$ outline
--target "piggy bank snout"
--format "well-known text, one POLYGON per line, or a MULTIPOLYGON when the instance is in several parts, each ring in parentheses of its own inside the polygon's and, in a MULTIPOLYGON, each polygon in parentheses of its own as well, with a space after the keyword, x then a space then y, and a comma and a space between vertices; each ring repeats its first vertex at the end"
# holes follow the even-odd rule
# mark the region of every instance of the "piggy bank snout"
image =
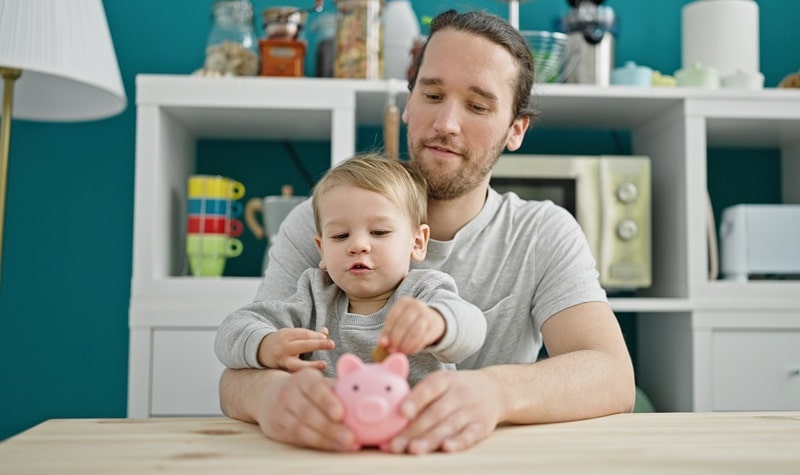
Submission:
POLYGON ((373 424, 381 421, 389 415, 392 409, 389 403, 385 398, 375 395, 370 395, 357 402, 355 406, 355 415, 358 420, 366 424, 373 424))

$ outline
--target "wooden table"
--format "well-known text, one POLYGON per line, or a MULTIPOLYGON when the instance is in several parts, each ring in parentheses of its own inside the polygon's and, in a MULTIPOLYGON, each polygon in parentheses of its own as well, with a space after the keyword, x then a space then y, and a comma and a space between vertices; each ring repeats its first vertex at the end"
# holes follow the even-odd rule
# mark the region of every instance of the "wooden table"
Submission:
POLYGON ((329 453, 283 445, 264 438, 256 426, 223 418, 213 418, 49 420, 0 444, 0 473, 17 475, 66 473, 83 474, 198 473, 227 475, 246 474, 401 474, 405 475, 440 474, 454 475, 516 473, 548 475, 562 473, 614 474, 693 473, 800 474, 800 412, 773 412, 767 413, 683 413, 627 414, 570 423, 498 428, 492 436, 469 450, 454 454, 438 453, 424 456, 394 455, 368 450, 353 454, 329 453))

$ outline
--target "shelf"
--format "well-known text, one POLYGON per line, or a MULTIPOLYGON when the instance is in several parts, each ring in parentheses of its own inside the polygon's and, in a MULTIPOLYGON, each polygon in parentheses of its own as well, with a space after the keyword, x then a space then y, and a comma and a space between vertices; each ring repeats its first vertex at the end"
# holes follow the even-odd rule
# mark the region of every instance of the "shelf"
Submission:
MULTIPOLYGON (((571 128, 580 127, 634 128, 683 104, 693 104, 686 109, 689 115, 715 116, 721 118, 795 119, 800 118, 800 90, 780 89, 767 89, 756 91, 725 89, 667 88, 643 88, 623 86, 604 87, 566 84, 549 84, 535 86, 533 91, 538 107, 542 112, 542 125, 571 128)), ((761 124, 752 124, 756 130, 766 128, 761 124)))
MULTIPOLYGON (((140 149, 143 180, 158 183, 153 191, 137 190, 137 207, 155 214, 142 216, 136 223, 141 229, 131 298, 206 295, 251 300, 259 279, 226 279, 200 283, 183 277, 172 277, 180 262, 179 230, 171 229, 167 246, 162 243, 164 231, 181 217, 183 205, 176 197, 184 196, 185 173, 192 168, 195 140, 208 138, 279 140, 288 139, 332 141, 332 163, 352 153, 357 126, 380 126, 388 98, 393 95, 399 107, 404 107, 408 92, 406 80, 351 80, 324 78, 273 78, 253 77, 211 78, 180 75, 138 75, 137 79, 140 149), (172 202, 169 208, 151 208, 158 201, 172 202)), ((685 192, 686 204, 697 201, 704 158, 698 152, 708 146, 751 147, 779 147, 784 150, 785 166, 800 168, 800 90, 768 89, 760 91, 671 88, 602 87, 566 84, 536 84, 533 91, 536 105, 544 113, 537 127, 632 129, 641 153, 651 156, 662 187, 656 189, 654 214, 662 230, 655 244, 661 255, 653 257, 660 269, 654 276, 654 287, 643 293, 647 298, 611 298, 614 310, 650 312, 689 311, 696 305, 730 305, 725 299, 734 291, 733 301, 765 301, 765 305, 793 305, 796 289, 784 290, 784 284, 757 286, 755 293, 714 282, 706 283, 700 272, 689 263, 705 261, 698 244, 705 242, 703 213, 681 210, 674 199, 664 200, 664 190, 685 189, 687 179, 691 182, 685 192), (758 298, 763 289, 769 289, 770 300, 758 298)), ((784 177, 794 177, 798 172, 784 170, 784 177)))
MULTIPOLYGON (((269 78, 257 77, 211 78, 176 75, 138 75, 137 80, 137 106, 157 105, 179 120, 196 135, 211 138, 270 139, 292 138, 314 140, 330 139, 331 109, 355 108, 355 120, 358 125, 380 126, 389 95, 394 95, 401 110, 407 97, 407 82, 400 80, 361 80, 321 78, 269 78)), ((536 84, 533 90, 535 105, 543 114, 537 126, 551 128, 588 128, 633 129, 688 102, 688 115, 708 117, 709 144, 727 145, 777 145, 800 138, 800 90, 774 89, 751 91, 727 89, 711 90, 687 88, 642 88, 619 86, 604 87, 566 84, 536 84)))
POLYGON ((307 140, 330 140, 334 121, 333 113, 338 110, 351 115, 355 105, 355 85, 350 80, 341 83, 307 78, 254 78, 250 77, 212 78, 172 75, 138 75, 137 80, 137 107, 154 106, 174 118, 185 128, 186 132, 196 137, 216 139, 249 139, 278 140, 287 138, 307 140))
MULTIPOLYGON (((142 280, 132 287, 138 291, 131 296, 131 324, 137 326, 158 326, 162 327, 183 326, 216 326, 224 316, 253 299, 261 282, 259 277, 238 277, 200 278, 184 276, 152 280, 142 280)), ((611 297, 609 301, 614 312, 642 312, 646 313, 673 312, 686 312, 692 309, 691 303, 686 299, 621 297, 611 297)))
POLYGON ((800 281, 780 280, 755 280, 747 282, 740 282, 719 280, 696 286, 694 291, 697 295, 693 300, 695 308, 700 309, 712 308, 735 309, 793 310, 797 312, 800 307, 800 281))
POLYGON ((131 295, 130 312, 130 327, 207 327, 216 328, 225 316, 253 299, 261 281, 259 277, 245 278, 226 277, 218 278, 171 277, 171 278, 147 280, 143 279, 135 280, 132 288, 137 290, 131 295))

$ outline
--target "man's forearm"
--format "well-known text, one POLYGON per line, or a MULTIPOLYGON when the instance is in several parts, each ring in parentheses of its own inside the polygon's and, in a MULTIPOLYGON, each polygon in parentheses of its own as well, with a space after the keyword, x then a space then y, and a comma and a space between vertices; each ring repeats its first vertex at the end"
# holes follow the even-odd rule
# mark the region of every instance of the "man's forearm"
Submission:
POLYGON ((491 377, 503 391, 501 422, 517 424, 544 423, 586 419, 612 414, 631 411, 635 400, 635 386, 632 368, 627 358, 611 356, 595 350, 581 350, 546 359, 532 364, 493 366, 481 370, 491 377))
POLYGON ((257 423, 260 411, 266 403, 272 388, 288 377, 287 373, 277 370, 247 369, 225 369, 221 377, 219 388, 220 405, 223 413, 229 417, 251 423, 257 423))

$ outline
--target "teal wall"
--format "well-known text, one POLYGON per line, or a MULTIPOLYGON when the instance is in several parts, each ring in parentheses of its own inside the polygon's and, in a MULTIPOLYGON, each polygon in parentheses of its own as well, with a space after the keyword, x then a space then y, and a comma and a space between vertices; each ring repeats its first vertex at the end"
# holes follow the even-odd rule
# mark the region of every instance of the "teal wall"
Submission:
MULTIPOLYGON (((130 105, 117 117, 88 123, 56 124, 17 121, 13 122, 0 298, 0 440, 47 419, 77 417, 125 417, 126 409, 128 336, 127 319, 131 278, 135 137, 135 75, 142 73, 188 74, 202 64, 211 0, 107 0, 103 1, 130 105)), ((617 64, 630 59, 670 74, 680 67, 680 9, 689 0, 608 0, 622 21, 617 44, 617 64)), ((308 184, 298 170, 285 164, 289 158, 283 144, 204 142, 199 147, 199 167, 241 178, 250 188, 248 197, 277 193, 281 183, 293 183, 300 193, 308 191, 308 184), (251 159, 269 155, 272 166, 251 159)), ((759 1, 761 21, 761 64, 768 86, 775 86, 785 74, 800 69, 796 50, 800 3, 795 0, 759 1)), ((607 153, 629 149, 625 131, 532 131, 525 148, 534 152, 607 153)), ((752 186, 754 173, 774 184, 777 180, 775 151, 713 152, 711 190, 723 200, 735 200, 725 190, 727 169, 746 188, 752 186), (752 158, 756 152, 769 158, 756 166, 752 158)), ((520 26, 524 29, 549 29, 553 19, 565 11, 567 0, 535 0, 520 4, 520 26)), ((480 8, 506 16, 506 4, 497 0, 413 1, 417 15, 433 15, 445 8, 480 8)), ((292 144, 311 175, 323 172, 330 152, 328 143, 292 144)), ((228 272, 237 275, 257 274, 264 245, 246 237, 247 254, 232 261, 228 272)), ((364 148, 375 142, 377 130, 360 130, 358 143, 364 148)), ((755 194, 750 200, 778 200, 777 188, 768 186, 766 194, 755 194)), ((253 0, 257 11, 288 2, 253 0)), ((313 3, 308 0, 289 2, 298 5, 313 3)))

